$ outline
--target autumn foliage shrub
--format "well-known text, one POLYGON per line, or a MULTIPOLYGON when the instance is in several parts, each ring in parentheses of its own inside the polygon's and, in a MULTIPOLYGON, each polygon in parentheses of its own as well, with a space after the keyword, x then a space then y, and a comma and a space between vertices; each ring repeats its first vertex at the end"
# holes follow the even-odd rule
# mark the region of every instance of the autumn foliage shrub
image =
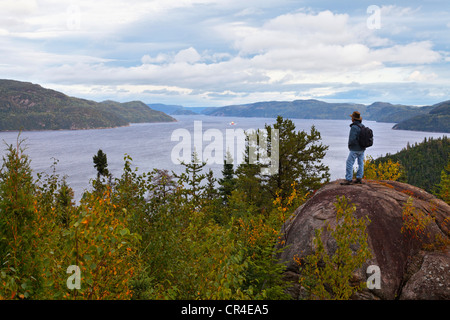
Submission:
POLYGON ((370 222, 369 217, 357 218, 354 214, 356 207, 354 204, 349 204, 345 196, 337 198, 335 205, 336 210, 335 227, 328 226, 327 230, 319 229, 315 230, 313 253, 303 258, 296 256, 295 260, 299 266, 300 272, 300 277, 299 281, 305 292, 303 296, 307 299, 319 300, 326 299, 347 300, 356 292, 363 288, 364 282, 355 284, 351 282, 353 273, 362 266, 364 262, 372 256, 368 243, 368 236, 366 230, 367 226, 370 222), (335 240, 337 249, 333 253, 327 248, 322 239, 324 232, 329 232, 333 240, 335 240))
POLYGON ((36 204, 34 193, 35 188, 30 167, 30 160, 24 153, 22 142, 18 141, 16 146, 11 145, 7 147, 8 154, 4 158, 0 173, 0 285, 0 298, 27 298, 35 294, 41 285, 41 281, 39 273, 39 259, 37 252, 39 241, 39 234, 37 229, 36 204))
POLYGON ((367 156, 364 162, 364 178, 372 180, 390 180, 395 181, 400 180, 405 177, 405 172, 403 166, 398 162, 394 162, 390 159, 384 162, 381 162, 377 164, 371 156, 367 156))
POLYGON ((204 163, 198 163, 194 152, 191 163, 184 163, 185 172, 178 176, 159 169, 144 173, 132 168, 132 158, 125 154, 123 172, 119 177, 113 177, 107 170, 107 156, 99 151, 93 159, 98 174, 79 201, 74 201, 74 193, 64 178, 56 174, 57 159, 50 174, 37 173, 37 179, 33 177, 29 159, 24 152, 22 140, 15 146, 9 144, 0 173, 0 299, 287 299, 286 284, 282 277, 285 266, 276 260, 276 245, 283 236, 280 231, 290 213, 328 178, 328 168, 321 163, 327 147, 319 143, 320 135, 313 127, 310 134, 302 131, 297 133, 292 122, 277 118, 277 128, 282 132, 280 144, 286 151, 280 164, 281 175, 269 176, 261 174, 261 164, 252 166, 226 167, 226 179, 216 180, 210 172, 204 173, 204 163), (73 277, 78 281, 71 284, 73 277))
POLYGON ((405 204, 404 203, 402 214, 403 224, 401 230, 402 233, 406 233, 414 239, 422 239, 428 235, 425 232, 427 227, 434 219, 434 218, 413 206, 413 198, 410 196, 405 204))
MULTIPOLYGON (((414 240, 418 240, 422 244, 422 248, 426 250, 441 249, 445 250, 450 243, 447 237, 438 233, 433 236, 428 227, 435 219, 432 214, 429 214, 413 206, 413 197, 410 196, 405 204, 403 205, 402 216, 403 223, 400 231, 407 237, 414 240)), ((448 223, 450 219, 446 218, 443 222, 444 225, 448 223)))

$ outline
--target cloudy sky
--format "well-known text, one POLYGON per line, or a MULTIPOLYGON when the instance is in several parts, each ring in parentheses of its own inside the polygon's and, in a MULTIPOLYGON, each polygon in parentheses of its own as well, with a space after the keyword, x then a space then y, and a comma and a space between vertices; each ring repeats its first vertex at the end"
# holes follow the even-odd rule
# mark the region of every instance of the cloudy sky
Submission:
POLYGON ((297 0, 66 0, 0 0, 0 78, 28 81, 75 96, 100 101, 107 99, 120 101, 141 100, 147 103, 180 104, 186 106, 219 106, 271 100, 319 99, 330 102, 355 102, 369 104, 376 101, 417 105, 427 105, 450 99, 450 4, 444 0, 381 2, 371 1, 297 0))

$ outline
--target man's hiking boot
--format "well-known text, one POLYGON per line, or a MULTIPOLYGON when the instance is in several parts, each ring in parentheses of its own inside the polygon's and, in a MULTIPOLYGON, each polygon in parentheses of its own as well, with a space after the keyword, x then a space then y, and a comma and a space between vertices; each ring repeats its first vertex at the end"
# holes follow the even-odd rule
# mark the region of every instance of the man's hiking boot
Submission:
POLYGON ((355 182, 353 183, 358 184, 362 184, 362 179, 361 178, 357 178, 355 182))
POLYGON ((342 185, 350 185, 354 183, 350 180, 351 181, 347 180, 344 182, 339 183, 342 185))

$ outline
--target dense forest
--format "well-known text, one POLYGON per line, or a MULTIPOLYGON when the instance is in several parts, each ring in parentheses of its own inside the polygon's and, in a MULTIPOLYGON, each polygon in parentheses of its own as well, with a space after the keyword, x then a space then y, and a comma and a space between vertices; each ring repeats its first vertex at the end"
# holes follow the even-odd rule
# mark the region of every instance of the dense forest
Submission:
MULTIPOLYGON (((253 164, 243 163, 237 166, 225 161, 221 179, 216 180, 211 171, 205 172, 205 163, 198 162, 194 152, 190 163, 183 163, 185 171, 178 175, 159 169, 144 173, 132 168, 132 159, 125 154, 123 173, 117 178, 109 174, 107 155, 99 149, 92 159, 98 175, 77 205, 73 198, 73 192, 63 177, 56 174, 38 174, 35 180, 30 167, 30 160, 24 151, 25 142, 19 139, 15 145, 8 145, 0 174, 0 299, 289 299, 286 290, 288 285, 282 277, 284 266, 275 261, 274 248, 283 241, 282 226, 293 211, 329 180, 329 169, 322 162, 328 147, 322 144, 320 133, 312 126, 310 131, 297 131, 292 121, 278 117, 276 123, 265 128, 270 134, 274 128, 279 130, 279 169, 277 174, 263 175, 261 168, 267 165, 260 161, 253 164)), ((399 164, 392 165, 395 170, 378 170, 372 162, 367 162, 375 176, 383 171, 383 178, 394 179, 399 175, 399 164)), ((318 263, 308 265, 303 269, 317 275, 318 263)), ((336 203, 337 210, 349 211, 339 207, 343 203, 336 203)), ((248 144, 246 157, 250 157, 248 144)), ((343 245, 353 245, 348 240, 343 245)), ((313 279, 306 274, 303 279, 313 279)))
POLYGON ((432 138, 426 138, 421 143, 409 144, 399 152, 395 154, 388 154, 375 160, 376 164, 386 163, 389 159, 392 163, 400 163, 404 170, 404 174, 399 178, 400 180, 419 187, 431 193, 439 194, 439 185, 442 174, 445 174, 445 167, 449 165, 450 142, 446 135, 441 138, 434 139, 432 138))
POLYGON ((438 132, 450 132, 450 101, 446 101, 439 103, 432 106, 433 107, 428 113, 419 115, 406 117, 400 122, 393 127, 394 129, 407 130, 421 131, 438 132))

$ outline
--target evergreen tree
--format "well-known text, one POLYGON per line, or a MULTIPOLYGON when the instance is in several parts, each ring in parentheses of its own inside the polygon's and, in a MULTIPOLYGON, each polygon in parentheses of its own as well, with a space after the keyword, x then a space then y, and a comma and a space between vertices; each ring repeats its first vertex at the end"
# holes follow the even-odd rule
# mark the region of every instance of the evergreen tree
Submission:
POLYGON ((108 166, 107 159, 107 155, 100 149, 99 149, 96 155, 93 156, 94 167, 97 169, 97 180, 100 180, 101 175, 102 176, 107 177, 109 176, 109 172, 107 168, 108 166))
POLYGON ((70 222, 70 211, 74 204, 73 200, 74 194, 73 189, 69 187, 65 179, 63 179, 61 186, 57 193, 56 198, 56 207, 58 210, 62 225, 67 228, 70 222))
POLYGON ((184 172, 179 175, 174 172, 174 176, 179 179, 179 182, 189 188, 185 190, 185 198, 193 200, 194 205, 198 205, 200 201, 202 192, 206 188, 202 184, 202 182, 205 178, 205 174, 201 173, 207 162, 201 162, 199 161, 197 153, 194 151, 191 156, 191 162, 186 164, 183 160, 181 163, 185 168, 185 172, 184 172))
MULTIPOLYGON (((303 131, 296 131, 295 124, 290 120, 278 116, 276 122, 273 126, 266 125, 265 128, 268 134, 267 139, 267 156, 271 159, 277 158, 278 171, 274 174, 265 174, 260 170, 266 166, 261 156, 262 151, 260 147, 256 146, 257 160, 255 164, 249 164, 250 139, 247 139, 247 145, 245 159, 246 161, 237 168, 236 172, 237 178, 236 187, 245 194, 249 202, 264 207, 269 207, 273 201, 280 195, 284 200, 291 192, 292 186, 295 185, 299 193, 303 195, 318 189, 323 183, 329 180, 329 168, 322 163, 328 147, 320 143, 321 137, 320 133, 312 125, 310 133, 303 131), (274 129, 278 130, 278 155, 272 155, 273 150, 272 141, 272 134, 275 134, 274 129)), ((256 136, 260 136, 259 131, 256 136)))
POLYGON ((222 173, 222 178, 218 181, 220 186, 219 187, 219 193, 221 196, 224 204, 227 204, 232 192, 235 188, 236 183, 233 161, 232 156, 228 150, 226 160, 225 158, 222 173))
POLYGON ((323 182, 329 180, 329 168, 321 162, 325 156, 328 147, 320 143, 321 137, 320 132, 312 125, 310 133, 303 131, 296 131, 296 127, 292 120, 283 118, 279 115, 276 122, 272 127, 266 125, 266 129, 270 134, 273 129, 277 129, 279 136, 279 150, 278 173, 265 177, 266 185, 269 192, 275 198, 278 192, 284 199, 289 194, 291 185, 296 182, 302 193, 310 192, 316 190, 321 186, 323 182))
POLYGON ((216 199, 217 199, 218 193, 215 186, 217 180, 214 176, 212 169, 208 169, 210 170, 205 174, 206 183, 204 191, 204 198, 208 201, 212 201, 216 199))
POLYGON ((100 149, 99 149, 96 155, 93 156, 94 167, 97 169, 97 178, 94 183, 95 190, 99 191, 99 192, 103 190, 103 184, 101 180, 101 177, 110 178, 109 172, 107 168, 108 167, 107 158, 106 154, 100 149))

